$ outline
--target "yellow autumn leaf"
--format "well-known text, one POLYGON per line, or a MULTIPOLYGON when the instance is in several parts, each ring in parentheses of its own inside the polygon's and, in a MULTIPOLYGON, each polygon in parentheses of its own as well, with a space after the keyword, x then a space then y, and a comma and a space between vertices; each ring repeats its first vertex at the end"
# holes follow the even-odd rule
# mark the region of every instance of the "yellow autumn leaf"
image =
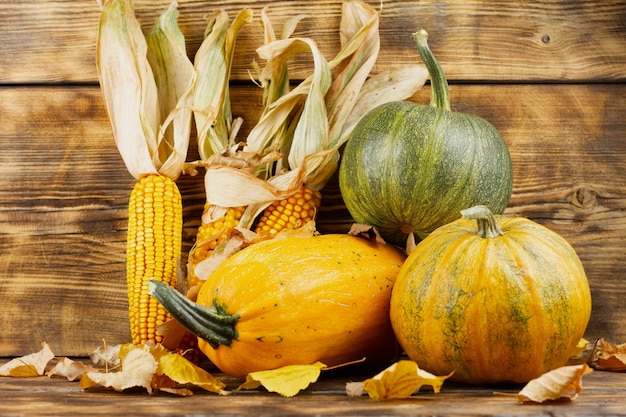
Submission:
POLYGON ((81 388, 88 389, 101 387, 114 389, 116 391, 122 391, 131 388, 138 387, 142 387, 146 389, 148 393, 152 393, 151 381, 157 369, 158 364, 151 352, 139 347, 127 351, 123 356, 120 349, 121 363, 121 370, 117 372, 86 372, 80 380, 81 388))
POLYGON ((45 368, 49 361, 53 359, 54 355, 49 346, 46 342, 42 342, 42 350, 18 358, 14 358, 0 367, 0 376, 29 377, 40 376, 44 374, 45 368))
POLYGON ((363 381, 363 389, 371 398, 379 400, 397 399, 408 398, 420 389, 423 385, 428 385, 432 387, 435 393, 439 392, 444 381, 453 374, 445 376, 436 376, 430 373, 420 369, 414 361, 406 360, 402 360, 395 363, 372 378, 363 381))
POLYGON ((544 374, 539 377, 528 382, 526 386, 517 394, 517 398, 520 403, 530 402, 541 403, 550 400, 554 400, 567 399, 574 400, 578 395, 582 389, 581 379, 583 375, 592 372, 592 368, 585 364, 580 365, 564 366, 544 374))
POLYGON ((575 349, 565 365, 578 365, 584 363, 592 363, 597 355, 597 342, 591 342, 584 338, 581 338, 577 344, 575 349))
POLYGON ((229 395, 230 393, 223 389, 227 386, 208 372, 178 354, 169 353, 161 356, 158 361, 158 368, 157 373, 164 375, 179 384, 190 384, 210 392, 217 393, 221 395, 229 395))
POLYGON ((320 362, 309 365, 291 365, 272 370, 254 372, 247 375, 246 381, 237 388, 237 390, 246 389, 254 389, 262 386, 270 392, 275 392, 285 397, 293 397, 300 391, 306 388, 312 383, 317 381, 322 369, 327 366, 320 362))

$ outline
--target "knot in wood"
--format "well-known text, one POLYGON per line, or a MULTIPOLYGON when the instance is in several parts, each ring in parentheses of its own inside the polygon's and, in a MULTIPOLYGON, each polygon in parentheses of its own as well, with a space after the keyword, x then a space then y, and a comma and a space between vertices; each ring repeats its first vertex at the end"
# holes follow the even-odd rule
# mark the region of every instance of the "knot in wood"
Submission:
POLYGON ((589 209, 593 207, 597 204, 597 196, 594 191, 583 186, 581 186, 572 193, 570 201, 573 206, 584 209, 589 209))

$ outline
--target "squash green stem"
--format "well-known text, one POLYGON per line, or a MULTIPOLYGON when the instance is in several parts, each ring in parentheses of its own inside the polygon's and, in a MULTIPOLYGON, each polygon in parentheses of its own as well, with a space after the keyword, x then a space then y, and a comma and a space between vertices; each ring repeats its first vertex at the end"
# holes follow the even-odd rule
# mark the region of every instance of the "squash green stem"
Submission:
POLYGON ((412 35, 416 42, 418 51, 427 69, 431 83, 431 91, 430 106, 444 109, 450 111, 450 99, 447 79, 438 61, 429 48, 427 43, 428 35, 427 30, 421 29, 412 35))
POLYGON ((228 313, 223 306, 218 305, 216 301, 210 307, 206 307, 193 302, 185 297, 178 291, 164 283, 151 279, 149 282, 149 294, 157 299, 174 318, 190 332, 206 341, 215 349, 220 345, 231 346, 233 340, 238 339, 238 333, 234 326, 239 319, 239 315, 233 315, 228 313))
POLYGON ((479 205, 461 211, 461 216, 465 219, 476 220, 478 226, 477 235, 483 238, 495 238, 504 234, 501 228, 489 208, 483 205, 479 205))

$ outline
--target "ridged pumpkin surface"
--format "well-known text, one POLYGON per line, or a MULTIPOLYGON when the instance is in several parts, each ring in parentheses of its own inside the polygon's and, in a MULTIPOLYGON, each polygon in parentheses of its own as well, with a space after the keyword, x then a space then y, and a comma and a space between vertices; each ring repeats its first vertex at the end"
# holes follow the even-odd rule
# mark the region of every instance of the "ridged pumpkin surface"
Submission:
POLYGON ((199 340, 200 347, 210 360, 224 372, 236 376, 244 376, 249 372, 272 369, 291 364, 308 364, 320 361, 328 365, 334 365, 367 357, 371 361, 390 360, 398 353, 397 344, 389 319, 389 305, 392 288, 405 256, 391 245, 379 245, 362 238, 339 234, 302 238, 276 239, 253 244, 232 256, 219 266, 202 287, 196 303, 209 306, 216 303, 237 318, 235 328, 237 335, 230 346, 221 345, 214 349, 207 341, 199 340))
POLYGON ((565 364, 586 329, 591 312, 590 290, 583 267, 573 248, 559 235, 528 219, 496 217, 504 235, 493 238, 484 238, 477 235, 476 221, 461 219, 438 229, 417 245, 402 268, 393 291, 391 303, 391 320, 399 342, 409 356, 425 370, 440 375, 455 371, 452 379, 473 384, 508 382, 522 383, 565 364))
POLYGON ((475 116, 408 102, 393 102, 377 107, 363 117, 350 135, 343 153, 339 173, 339 183, 343 199, 350 213, 356 222, 375 226, 388 241, 399 244, 405 241, 410 230, 421 240, 436 228, 457 219, 461 210, 479 204, 487 205, 494 213, 502 213, 507 205, 512 191, 512 164, 507 146, 495 128, 488 121, 475 116))

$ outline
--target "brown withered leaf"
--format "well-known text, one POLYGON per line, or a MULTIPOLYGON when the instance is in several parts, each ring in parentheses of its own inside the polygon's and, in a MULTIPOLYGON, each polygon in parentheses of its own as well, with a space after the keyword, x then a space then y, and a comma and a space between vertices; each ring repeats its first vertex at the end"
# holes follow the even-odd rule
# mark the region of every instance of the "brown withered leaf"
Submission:
POLYGON ((54 358, 54 354, 47 343, 43 341, 42 348, 40 351, 17 358, 11 360, 0 367, 0 376, 26 377, 43 376, 48 363, 54 358))
POLYGON ((609 371, 626 371, 626 343, 624 343, 617 345, 607 342, 601 337, 596 344, 596 348, 599 353, 598 356, 593 363, 593 367, 598 370, 609 371))
POLYGON ((64 357, 59 359, 57 363, 53 368, 46 372, 47 377, 57 376, 62 377, 66 377, 69 381, 73 381, 82 377, 83 374, 87 372, 93 372, 98 371, 90 365, 87 365, 82 362, 72 360, 66 357, 64 357))
POLYGON ((255 372, 248 374, 245 382, 238 387, 237 390, 246 389, 255 389, 261 386, 271 392, 275 392, 285 397, 292 397, 302 390, 306 388, 312 383, 317 381, 322 370, 327 366, 320 362, 309 365, 291 365, 272 370, 255 372))
POLYGON ((358 223, 353 223, 347 234, 354 236, 361 237, 380 244, 384 244, 385 242, 378 230, 374 227, 369 225, 358 223))
MULTIPOLYGON (((442 376, 436 376, 419 368, 416 362, 409 360, 400 360, 378 374, 372 378, 363 381, 363 390, 372 398, 378 400, 384 400, 408 398, 418 391, 422 386, 427 385, 432 387, 435 393, 439 392, 444 381, 453 374, 442 376)), ((348 394, 358 392, 358 387, 352 383, 349 390, 346 385, 346 390, 348 394)))
POLYGON ((582 376, 593 371, 587 364, 581 364, 561 367, 546 373, 539 377, 528 382, 524 388, 517 394, 517 398, 520 403, 532 402, 533 403, 542 403, 546 401, 557 400, 575 400, 582 389, 582 376))

